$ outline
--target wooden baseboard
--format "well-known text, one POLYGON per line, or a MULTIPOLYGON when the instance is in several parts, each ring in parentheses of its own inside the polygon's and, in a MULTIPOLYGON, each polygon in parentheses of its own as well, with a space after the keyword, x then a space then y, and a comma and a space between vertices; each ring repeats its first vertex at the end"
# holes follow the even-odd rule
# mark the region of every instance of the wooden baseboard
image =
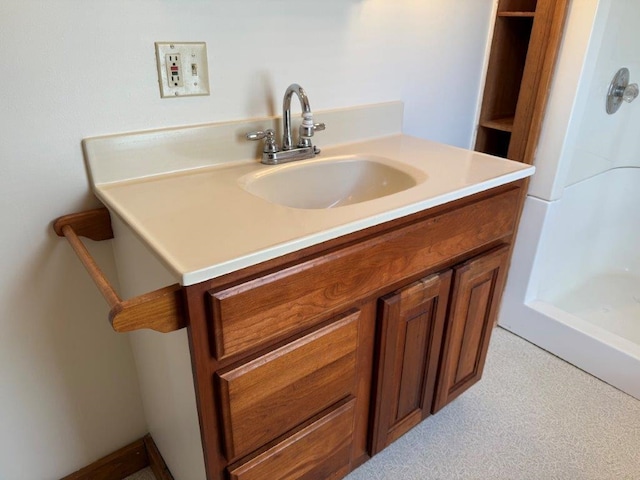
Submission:
POLYGON ((150 466, 157 480, 174 480, 155 443, 150 435, 146 435, 143 439, 146 449, 146 451, 150 466))
POLYGON ((174 480, 165 463, 155 443, 149 434, 142 438, 61 479, 62 480, 120 480, 147 467, 151 468, 157 480, 174 480))

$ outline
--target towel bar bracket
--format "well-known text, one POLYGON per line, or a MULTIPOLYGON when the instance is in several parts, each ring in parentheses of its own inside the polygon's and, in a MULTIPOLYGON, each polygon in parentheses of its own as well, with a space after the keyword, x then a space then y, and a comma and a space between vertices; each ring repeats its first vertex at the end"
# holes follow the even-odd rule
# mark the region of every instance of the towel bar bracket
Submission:
POLYGON ((109 319, 115 332, 126 332, 146 328, 165 333, 177 330, 187 326, 182 285, 176 284, 166 287, 126 300, 122 300, 86 248, 79 237, 85 237, 95 241, 102 241, 114 238, 109 211, 105 207, 95 209, 63 216, 54 221, 53 228, 57 235, 66 238, 109 305, 110 309, 109 319))

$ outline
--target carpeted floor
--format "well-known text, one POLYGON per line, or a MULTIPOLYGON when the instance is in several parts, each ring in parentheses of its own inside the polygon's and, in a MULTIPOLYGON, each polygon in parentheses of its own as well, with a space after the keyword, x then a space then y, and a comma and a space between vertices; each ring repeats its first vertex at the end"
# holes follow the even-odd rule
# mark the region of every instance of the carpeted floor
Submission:
POLYGON ((122 480, 156 480, 156 478, 153 473, 150 467, 148 467, 144 469, 139 471, 134 474, 129 476, 122 480))
MULTIPOLYGON (((525 341, 501 329, 496 329, 492 340, 483 379, 442 411, 431 417, 348 476, 348 480, 640 480, 640 402, 525 341)), ((143 472, 126 480, 154 480, 151 472, 143 472)))

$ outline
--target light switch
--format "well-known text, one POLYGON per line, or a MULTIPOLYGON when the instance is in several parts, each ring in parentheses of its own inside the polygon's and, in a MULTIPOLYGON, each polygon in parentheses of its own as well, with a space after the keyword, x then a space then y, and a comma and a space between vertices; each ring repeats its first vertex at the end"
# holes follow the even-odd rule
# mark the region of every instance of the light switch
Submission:
POLYGON ((210 91, 209 86, 206 46, 205 42, 156 42, 155 46, 160 94, 161 98, 198 95, 209 95, 210 91))

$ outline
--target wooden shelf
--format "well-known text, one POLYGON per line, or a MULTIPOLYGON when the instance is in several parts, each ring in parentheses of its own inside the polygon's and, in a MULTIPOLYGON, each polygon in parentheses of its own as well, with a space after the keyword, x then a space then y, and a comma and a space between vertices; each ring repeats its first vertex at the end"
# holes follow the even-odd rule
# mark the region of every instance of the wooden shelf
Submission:
POLYGON ((558 49, 561 41, 568 0, 498 0, 497 14, 489 56, 475 150, 531 164, 533 162, 558 49))
POLYGON ((498 12, 498 16, 501 17, 508 17, 531 18, 535 17, 535 12, 523 11, 506 11, 504 12, 498 12))
POLYGON ((514 120, 514 116, 508 116, 510 117, 505 117, 482 121, 480 123, 481 126, 489 128, 506 132, 512 132, 514 120))

